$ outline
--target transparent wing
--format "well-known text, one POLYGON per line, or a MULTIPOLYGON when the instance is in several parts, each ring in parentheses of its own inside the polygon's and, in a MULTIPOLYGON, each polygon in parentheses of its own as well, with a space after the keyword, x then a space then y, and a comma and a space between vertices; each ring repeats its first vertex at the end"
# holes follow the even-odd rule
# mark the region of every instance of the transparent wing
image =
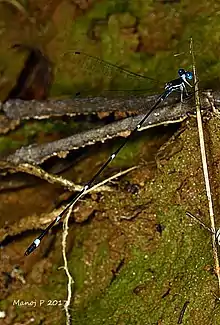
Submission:
POLYGON ((78 83, 78 89, 75 89, 74 93, 78 96, 82 96, 83 97, 88 96, 101 95, 107 97, 113 97, 134 95, 149 94, 155 93, 155 89, 159 89, 159 83, 157 80, 132 72, 96 57, 79 51, 71 51, 64 54, 66 55, 71 55, 71 59, 77 68, 77 73, 83 77, 84 82, 81 83, 79 78, 78 83))

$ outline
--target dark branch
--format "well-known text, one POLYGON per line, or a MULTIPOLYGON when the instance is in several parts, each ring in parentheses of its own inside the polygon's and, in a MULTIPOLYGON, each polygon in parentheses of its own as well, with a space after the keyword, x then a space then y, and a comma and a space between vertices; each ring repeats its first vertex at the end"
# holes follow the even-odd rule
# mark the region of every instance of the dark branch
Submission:
MULTIPOLYGON (((87 131, 56 141, 40 145, 30 145, 17 150, 6 158, 8 162, 12 162, 15 164, 24 163, 26 162, 32 164, 40 164, 52 156, 57 156, 64 159, 70 151, 89 145, 92 145, 97 142, 103 142, 112 138, 122 136, 124 137, 129 135, 130 131, 134 129, 137 124, 143 117, 143 115, 138 115, 140 116, 131 117, 109 124, 105 126, 87 131)), ((167 106, 161 107, 151 114, 141 130, 147 129, 154 126, 162 124, 167 124, 180 122, 187 118, 187 113, 193 111, 194 107, 188 102, 184 104, 176 104, 171 107, 167 106)))
MULTIPOLYGON (((158 97, 158 95, 153 96, 137 96, 112 98, 104 97, 97 97, 79 98, 59 100, 48 100, 42 101, 32 100, 28 101, 17 99, 8 101, 1 105, 1 110, 4 114, 0 120, 0 133, 5 133, 13 129, 20 124, 21 120, 36 119, 45 119, 56 116, 65 116, 63 115, 72 116, 82 114, 96 114, 100 112, 112 112, 117 111, 126 112, 133 111, 141 113, 151 107, 158 97)), ((175 103, 178 99, 173 97, 174 98, 169 98, 161 105, 164 106, 175 103)))

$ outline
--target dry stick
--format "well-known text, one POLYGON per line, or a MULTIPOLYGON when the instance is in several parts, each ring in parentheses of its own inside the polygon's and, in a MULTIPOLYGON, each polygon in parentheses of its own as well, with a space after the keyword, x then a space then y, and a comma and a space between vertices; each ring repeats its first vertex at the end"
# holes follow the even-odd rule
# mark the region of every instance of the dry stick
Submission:
MULTIPOLYGON (((66 325, 70 325, 71 323, 71 316, 69 312, 69 307, 71 302, 72 294, 72 284, 74 284, 74 281, 68 268, 68 265, 66 253, 66 245, 68 234, 68 228, 69 230, 68 223, 69 219, 73 209, 73 205, 71 205, 66 216, 64 221, 63 226, 62 245, 62 252, 64 263, 64 267, 63 267, 67 276, 68 281, 67 286, 67 299, 64 305, 64 308, 66 316, 66 325)), ((117 177, 122 175, 125 171, 117 174, 109 178, 108 181, 109 181, 117 177)), ((93 185, 93 189, 97 188, 108 180, 104 180, 104 181, 94 186, 93 185)), ((130 171, 138 167, 135 166, 130 168, 126 171, 126 172, 130 171)), ((90 190, 86 191, 89 192, 89 191, 90 190)))
MULTIPOLYGON (((67 286, 67 299, 64 305, 64 308, 66 316, 66 325, 70 325, 71 323, 71 316, 69 312, 69 307, 71 302, 72 294, 72 284, 74 284, 74 281, 68 268, 68 265, 66 253, 66 245, 68 234, 68 228, 69 230, 68 223, 69 219, 73 209, 73 205, 71 205, 66 216, 64 221, 63 226, 62 245, 62 252, 64 263, 64 267, 63 267, 67 276, 68 281, 67 286)), ((122 172, 109 178, 108 181, 112 179, 122 175, 124 172, 122 172)), ((104 180, 104 181, 94 186, 93 189, 100 186, 102 184, 106 182, 106 180, 104 180)), ((129 168, 129 171, 130 171, 136 168, 136 166, 129 168)))
MULTIPOLYGON (((49 224, 53 219, 65 209, 66 205, 67 204, 63 205, 58 209, 56 209, 49 213, 43 213, 43 217, 41 214, 41 216, 35 215, 28 217, 28 221, 30 218, 30 222, 25 221, 24 218, 20 220, 18 224, 14 224, 9 227, 7 227, 7 229, 3 229, 5 228, 0 229, 0 243, 8 237, 6 236, 14 236, 28 230, 33 229, 41 229, 45 224, 49 224)), ((104 189, 109 187, 103 185, 117 178, 138 168, 140 167, 138 166, 134 166, 130 168, 116 174, 106 179, 95 185, 86 191, 85 190, 85 194, 86 194, 93 191, 96 192, 100 192, 104 191, 104 189)), ((111 190, 110 186, 109 189, 111 190)))
POLYGON ((85 190, 84 194, 91 192, 89 191, 99 191, 100 188, 103 188, 103 185, 107 183, 108 182, 112 181, 112 180, 121 176, 127 173, 128 173, 133 170, 139 168, 139 166, 134 166, 132 167, 131 167, 110 177, 102 181, 97 184, 96 184, 86 191, 85 190))
MULTIPOLYGON (((74 191, 79 192, 82 190, 83 186, 81 185, 75 185, 73 182, 63 178, 63 177, 50 174, 45 171, 41 168, 40 167, 25 163, 26 164, 19 164, 19 165, 15 167, 17 171, 28 172, 26 173, 31 174, 45 180, 49 182, 49 183, 62 185, 70 191, 74 191)), ((86 194, 93 191, 99 192, 106 191, 112 191, 112 189, 108 186, 103 186, 107 183, 112 180, 130 172, 131 171, 138 168, 140 166, 133 166, 108 178, 97 184, 93 186, 84 192, 84 194, 86 194)))
POLYGON ((210 185, 208 170, 206 154, 205 149, 204 135, 203 130, 201 113, 200 108, 200 101, 199 94, 198 90, 199 90, 197 77, 195 63, 195 56, 193 50, 193 41, 191 37, 190 44, 190 49, 192 57, 193 67, 194 80, 195 86, 195 94, 196 106, 197 120, 199 136, 201 154, 205 184, 206 190, 207 200, 208 198, 209 212, 210 219, 212 234, 212 244, 213 254, 215 265, 215 269, 218 280, 218 284, 219 294, 220 292, 220 275, 219 262, 217 250, 216 240, 215 233, 216 233, 214 215, 213 204, 210 185))
MULTIPOLYGON (((54 175, 47 172, 40 167, 27 163, 21 163, 16 165, 16 164, 4 161, 0 161, 0 169, 4 169, 3 168, 8 170, 12 173, 19 172, 24 172, 28 174, 33 175, 52 184, 57 184, 62 186, 66 188, 70 191, 75 191, 80 192, 84 186, 75 184, 73 182, 66 179, 61 176, 54 175)), ((98 186, 99 188, 97 191, 101 192, 102 191, 109 191, 113 190, 108 186, 105 186, 99 187, 104 184, 105 183, 101 183, 100 186, 98 184, 90 189, 90 191, 95 191, 95 190, 98 186)), ((132 167, 132 169, 127 169, 129 170, 122 172, 125 173, 137 167, 132 167)))
POLYGON ((72 284, 74 284, 74 281, 68 268, 68 265, 66 253, 66 245, 68 234, 68 228, 69 230, 68 223, 69 219, 73 209, 73 206, 70 206, 70 207, 64 221, 63 225, 62 244, 62 252, 64 263, 64 269, 68 280, 67 287, 67 299, 64 305, 64 308, 66 316, 66 325, 70 325, 71 323, 71 316, 69 312, 69 307, 71 302, 72 294, 72 284))

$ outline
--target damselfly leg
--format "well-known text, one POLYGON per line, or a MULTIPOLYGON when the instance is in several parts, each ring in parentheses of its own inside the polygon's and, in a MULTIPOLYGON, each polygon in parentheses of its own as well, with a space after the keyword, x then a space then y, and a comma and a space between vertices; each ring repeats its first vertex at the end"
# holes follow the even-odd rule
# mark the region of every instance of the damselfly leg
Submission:
POLYGON ((205 229, 209 231, 210 233, 215 234, 216 241, 219 246, 220 244, 220 228, 218 228, 215 232, 201 221, 200 219, 189 212, 187 210, 186 215, 188 216, 192 219, 198 223, 205 229))

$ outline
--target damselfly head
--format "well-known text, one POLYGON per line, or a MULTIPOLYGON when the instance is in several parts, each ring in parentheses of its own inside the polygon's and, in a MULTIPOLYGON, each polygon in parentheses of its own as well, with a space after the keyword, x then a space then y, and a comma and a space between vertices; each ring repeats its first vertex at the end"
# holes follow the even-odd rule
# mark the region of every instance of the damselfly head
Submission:
POLYGON ((181 78, 184 79, 192 80, 193 76, 192 72, 186 71, 185 70, 181 68, 181 69, 178 70, 178 73, 181 78))

